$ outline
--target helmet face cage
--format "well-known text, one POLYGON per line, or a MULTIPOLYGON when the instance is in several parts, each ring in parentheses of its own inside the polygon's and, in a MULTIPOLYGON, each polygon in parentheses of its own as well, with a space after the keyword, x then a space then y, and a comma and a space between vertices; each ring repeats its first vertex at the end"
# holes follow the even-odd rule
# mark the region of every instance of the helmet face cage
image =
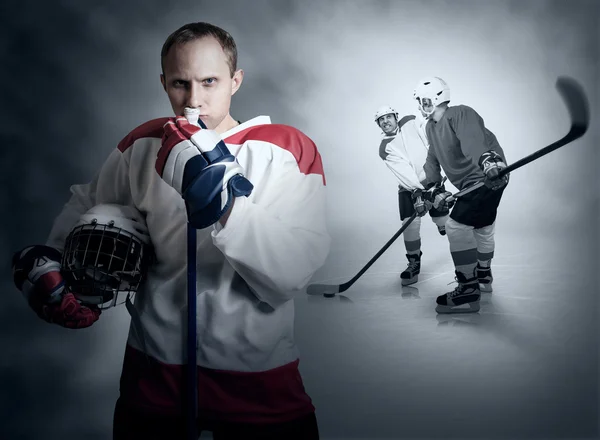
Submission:
POLYGON ((91 223, 75 227, 66 239, 65 248, 63 253, 61 270, 67 287, 82 303, 95 305, 102 309, 110 308, 123 303, 127 298, 131 298, 137 291, 144 277, 149 257, 148 247, 135 235, 119 227, 115 227, 113 221, 106 224, 99 224, 94 219, 91 223))
POLYGON ((450 90, 447 83, 442 78, 436 77, 430 77, 420 81, 414 92, 414 97, 417 102, 420 111, 427 116, 430 116, 434 111, 437 106, 444 102, 450 101, 450 90), (431 110, 425 111, 424 107, 428 107, 432 106, 431 110))
POLYGON ((424 114, 429 117, 434 112, 435 108, 431 99, 426 97, 421 98, 417 96, 416 99, 418 103, 419 110, 424 114), (428 111, 425 110, 425 107, 429 107, 432 108, 428 111))

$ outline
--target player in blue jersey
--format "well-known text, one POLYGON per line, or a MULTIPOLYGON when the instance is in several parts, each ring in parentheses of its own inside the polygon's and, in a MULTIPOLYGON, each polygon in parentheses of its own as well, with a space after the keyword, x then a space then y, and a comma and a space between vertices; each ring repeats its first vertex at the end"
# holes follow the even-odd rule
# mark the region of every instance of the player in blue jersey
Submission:
POLYGON ((508 175, 498 178, 498 172, 507 166, 504 152, 493 133, 485 127, 484 120, 474 109, 465 105, 449 106, 451 92, 446 82, 438 77, 429 77, 419 81, 414 91, 414 97, 422 114, 427 118, 426 133, 430 146, 424 167, 428 185, 442 181, 441 170, 458 190, 462 190, 480 181, 484 181, 485 185, 459 198, 453 206, 450 198, 451 194, 443 189, 435 191, 432 197, 433 207, 437 209, 452 208, 446 229, 458 284, 455 289, 440 296, 436 300, 438 313, 479 312, 481 292, 492 292, 491 260, 494 256, 495 243, 494 236, 497 210, 505 188, 508 183, 508 175))

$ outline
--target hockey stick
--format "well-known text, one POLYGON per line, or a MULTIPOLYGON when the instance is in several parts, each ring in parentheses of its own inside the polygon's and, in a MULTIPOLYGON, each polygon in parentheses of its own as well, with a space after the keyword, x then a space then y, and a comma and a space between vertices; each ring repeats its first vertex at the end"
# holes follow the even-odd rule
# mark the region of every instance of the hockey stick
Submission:
MULTIPOLYGON (((578 82, 571 78, 562 76, 557 79, 556 87, 563 99, 571 119, 571 127, 569 131, 563 138, 519 160, 508 166, 499 172, 499 178, 549 153, 582 137, 587 131, 589 124, 589 104, 584 89, 578 82)), ((455 199, 471 192, 479 188, 484 185, 483 180, 453 195, 451 199, 455 199)))
MULTIPOLYGON (((582 137, 587 131, 589 124, 589 103, 583 87, 574 79, 564 76, 557 79, 556 87, 566 106, 570 117, 571 127, 568 133, 561 139, 512 164, 499 172, 499 178, 549 153, 582 137)), ((351 287, 403 232, 416 216, 416 212, 410 219, 363 268, 349 281, 340 285, 313 284, 307 287, 307 294, 312 295, 322 294, 326 297, 331 298, 351 287)), ((455 199, 462 196, 484 185, 482 181, 456 193, 451 198, 455 199)))
POLYGON ((337 294, 343 292, 352 286, 396 240, 414 220, 418 216, 415 211, 408 220, 370 261, 349 281, 340 285, 311 284, 307 289, 307 294, 312 295, 318 295, 322 294, 328 298, 332 298, 337 294))
POLYGON ((196 292, 196 274, 197 230, 189 224, 187 226, 187 305, 188 309, 187 320, 187 397, 187 431, 189 440, 197 440, 198 436, 196 420, 197 416, 197 362, 196 358, 197 348, 197 332, 196 311, 197 307, 196 292))

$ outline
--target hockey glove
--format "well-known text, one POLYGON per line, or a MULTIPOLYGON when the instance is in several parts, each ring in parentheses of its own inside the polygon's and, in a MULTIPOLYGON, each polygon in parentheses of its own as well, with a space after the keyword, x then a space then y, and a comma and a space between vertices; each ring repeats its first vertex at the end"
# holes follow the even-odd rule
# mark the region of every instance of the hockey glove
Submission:
POLYGON ((498 190, 506 186, 509 180, 509 175, 507 174, 499 178, 498 176, 499 172, 507 166, 501 156, 493 150, 490 150, 482 154, 478 162, 485 176, 484 182, 485 186, 493 190, 498 190))
POLYGON ((414 208, 418 216, 423 217, 431 208, 433 204, 429 201, 424 199, 423 196, 422 190, 416 189, 411 192, 411 196, 413 203, 414 208))
POLYGON ((437 186, 431 189, 425 193, 425 198, 431 202, 434 209, 440 212, 447 212, 454 206, 455 200, 451 198, 453 193, 447 192, 442 184, 441 186, 437 186))
POLYGON ((76 299, 73 294, 66 291, 64 281, 60 271, 60 252, 51 247, 38 245, 27 247, 13 256, 13 278, 16 286, 23 294, 31 307, 39 317, 47 322, 56 324, 66 328, 76 329, 89 327, 98 320, 101 312, 96 306, 82 306, 76 299))
POLYGON ((158 153, 156 164, 156 170, 163 180, 175 189, 185 200, 189 224, 196 229, 203 229, 217 222, 230 208, 234 197, 249 196, 254 187, 244 176, 244 170, 228 149, 217 132, 192 125, 184 117, 170 118, 165 125, 161 148, 158 153))

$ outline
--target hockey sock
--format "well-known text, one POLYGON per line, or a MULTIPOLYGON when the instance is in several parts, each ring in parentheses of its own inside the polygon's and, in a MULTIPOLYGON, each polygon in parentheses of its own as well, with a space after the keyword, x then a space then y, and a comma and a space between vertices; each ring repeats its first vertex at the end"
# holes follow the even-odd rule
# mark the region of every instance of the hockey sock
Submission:
POLYGON ((491 260, 482 260, 478 259, 479 266, 485 268, 489 268, 491 264, 491 260))

